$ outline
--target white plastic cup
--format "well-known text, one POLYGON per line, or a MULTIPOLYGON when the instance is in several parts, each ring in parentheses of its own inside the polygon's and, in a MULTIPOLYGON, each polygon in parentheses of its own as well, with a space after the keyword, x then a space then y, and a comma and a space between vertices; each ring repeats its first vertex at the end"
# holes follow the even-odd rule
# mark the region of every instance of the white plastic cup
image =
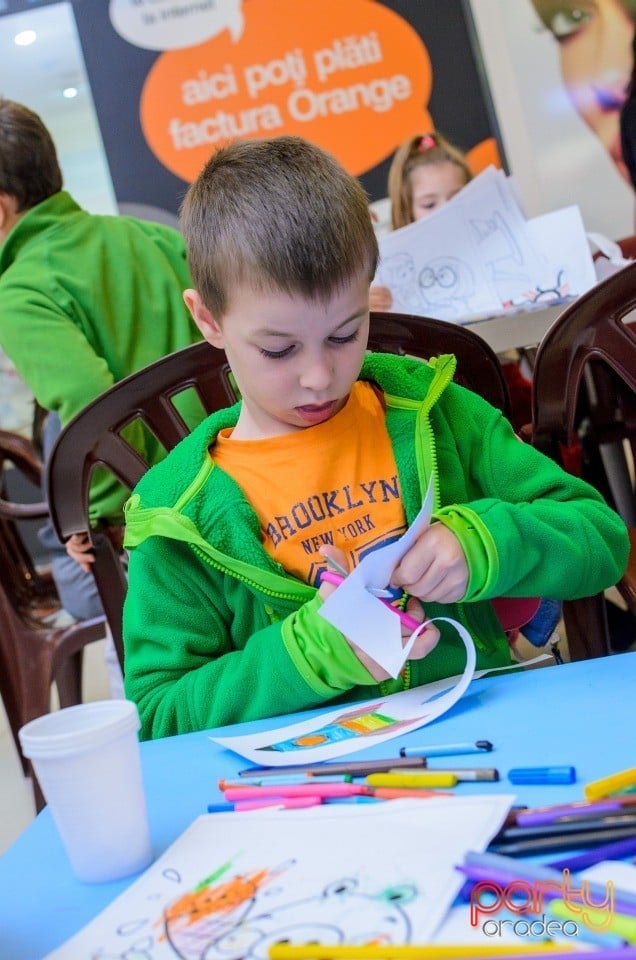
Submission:
POLYGON ((138 733, 140 723, 136 704, 126 700, 106 700, 72 706, 41 716, 22 727, 18 734, 24 755, 30 759, 75 874, 79 880, 91 883, 107 882, 126 877, 147 867, 153 858, 142 777, 138 733))

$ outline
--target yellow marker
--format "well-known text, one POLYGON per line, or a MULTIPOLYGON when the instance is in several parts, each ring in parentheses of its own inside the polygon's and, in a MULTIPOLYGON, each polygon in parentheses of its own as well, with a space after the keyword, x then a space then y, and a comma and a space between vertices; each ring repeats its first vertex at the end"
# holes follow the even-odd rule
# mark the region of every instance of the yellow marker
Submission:
POLYGON ((378 787, 392 787, 415 788, 420 787, 424 788, 437 787, 443 788, 456 786, 458 779, 454 773, 430 771, 425 770, 421 772, 408 774, 396 773, 377 773, 366 776, 365 780, 368 785, 378 787))
MULTIPOLYGON (((636 943, 636 917, 630 916, 613 911, 609 913, 580 906, 574 911, 564 900, 551 900, 547 909, 550 914, 563 919, 570 919, 585 926, 596 935, 607 934, 613 935, 632 944, 636 943)), ((619 951, 616 956, 621 956, 619 951)))
POLYGON ((636 768, 631 768, 589 783, 584 788, 584 793, 587 800, 591 801, 606 797, 625 789, 636 785, 636 768))
POLYGON ((552 955, 571 954, 573 948, 569 945, 559 945, 535 942, 530 944, 505 944, 498 945, 487 943, 480 945, 473 944, 449 945, 445 944, 427 945, 417 945, 413 944, 401 945, 326 945, 312 944, 298 945, 279 943, 269 947, 269 960, 462 960, 470 958, 501 958, 522 957, 528 955, 534 957, 538 954, 552 955))

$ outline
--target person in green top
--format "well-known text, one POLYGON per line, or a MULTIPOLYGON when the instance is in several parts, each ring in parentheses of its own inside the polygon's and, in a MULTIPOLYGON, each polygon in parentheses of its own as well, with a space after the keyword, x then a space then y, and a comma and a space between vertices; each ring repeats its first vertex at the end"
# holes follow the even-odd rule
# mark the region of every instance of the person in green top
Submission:
POLYGON ((422 630, 397 680, 321 615, 322 603, 335 587, 318 579, 325 554, 345 564, 360 538, 365 541, 358 557, 412 522, 434 477, 434 519, 393 570, 390 580, 413 618, 447 616, 464 624, 475 642, 478 669, 509 665, 510 649, 490 601, 499 597, 575 598, 590 595, 618 581, 628 561, 628 536, 623 522, 594 489, 518 439, 508 421, 479 396, 453 382, 455 357, 445 355, 425 364, 412 357, 367 352, 370 284, 379 254, 364 191, 333 157, 301 138, 284 136, 236 142, 217 150, 185 196, 182 223, 194 285, 184 296, 203 337, 214 347, 225 349, 241 398, 237 405, 213 413, 142 478, 127 504, 125 543, 129 550, 129 587, 124 610, 125 685, 128 697, 138 703, 144 737, 161 737, 339 703, 373 698, 462 672, 466 653, 452 626, 442 622, 422 630), (346 523, 365 495, 371 507, 397 493, 402 516, 387 529, 374 529, 372 508, 367 522, 346 523), (373 412, 374 433, 347 418, 351 403, 362 393, 373 412), (366 470, 381 445, 392 461, 378 481, 366 470), (343 445, 354 454, 351 477, 342 478, 343 445), (261 515, 261 498, 281 508, 261 515), (305 554, 307 573, 299 575, 297 559, 305 554), (292 475, 294 501, 285 502, 292 475), (243 487, 231 473, 240 464, 243 487), (250 481, 250 458, 258 482, 250 481))
MULTIPOLYGON (((40 117, 22 104, 0 98, 0 345, 41 406, 52 413, 45 434, 50 445, 60 425, 65 426, 83 407, 116 382, 153 361, 201 338, 183 302, 182 293, 191 283, 182 235, 170 227, 125 216, 94 215, 82 209, 65 190, 54 142, 40 117)), ((87 536, 75 535, 64 550, 49 526, 41 535, 52 555, 52 570, 64 608, 77 619, 100 614, 101 605, 90 569, 90 542, 87 536)), ((121 524, 125 492, 104 476, 91 493, 91 519, 95 523, 121 524)))

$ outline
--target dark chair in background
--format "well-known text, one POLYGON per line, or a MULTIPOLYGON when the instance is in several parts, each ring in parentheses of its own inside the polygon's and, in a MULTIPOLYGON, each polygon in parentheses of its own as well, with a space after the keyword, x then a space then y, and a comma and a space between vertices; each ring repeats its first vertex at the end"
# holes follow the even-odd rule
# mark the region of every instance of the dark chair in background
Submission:
MULTIPOLYGON (((236 396, 225 354, 201 342, 161 359, 121 381, 83 410, 61 433, 47 463, 47 492, 53 523, 60 538, 65 540, 74 533, 89 529, 88 496, 92 471, 99 465, 106 467, 125 487, 131 490, 148 468, 147 461, 124 440, 121 432, 132 422, 141 420, 166 449, 170 451, 190 430, 175 406, 175 397, 187 390, 195 390, 206 413, 235 402, 236 396)), ((416 356, 426 359, 444 353, 454 353, 457 358, 457 379, 483 396, 507 415, 510 411, 508 392, 496 354, 478 335, 464 328, 443 321, 416 316, 389 313, 372 315, 369 349, 416 356)), ((121 561, 110 539, 97 529, 91 532, 95 553, 94 574, 119 657, 123 667, 122 612, 127 583, 121 561)))
MULTIPOLYGON (((21 726, 50 710, 51 684, 56 683, 61 707, 77 704, 82 701, 82 653, 86 644, 105 638, 105 622, 103 618, 57 627, 50 622, 61 606, 52 579, 47 572, 37 568, 22 535, 21 522, 48 517, 47 503, 15 503, 7 498, 6 468, 10 464, 39 489, 42 477, 42 465, 31 443, 19 435, 0 429, 0 691, 12 733, 25 773, 30 773, 30 765, 22 754, 17 734, 21 726)), ((36 805, 40 810, 44 801, 34 779, 36 805)))
MULTIPOLYGON (((563 310, 543 338, 534 360, 532 444, 560 463, 563 451, 578 436, 583 447, 603 456, 610 492, 614 494, 616 506, 629 527, 632 549, 628 570, 617 587, 632 613, 636 615, 636 564, 634 518, 634 488, 623 445, 626 440, 633 446, 636 435, 636 327, 629 325, 629 314, 636 309, 636 266, 636 262, 604 280, 563 310)), ((610 650, 608 624, 603 594, 564 604, 564 620, 572 659, 606 655, 610 650)))

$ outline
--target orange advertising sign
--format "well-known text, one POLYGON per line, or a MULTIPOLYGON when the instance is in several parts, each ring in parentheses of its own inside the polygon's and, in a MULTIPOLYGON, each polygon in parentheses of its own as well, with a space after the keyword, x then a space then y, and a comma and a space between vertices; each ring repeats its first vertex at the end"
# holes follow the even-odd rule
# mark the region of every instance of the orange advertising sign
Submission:
POLYGON ((256 138, 288 134, 303 136, 334 154, 352 175, 358 176, 385 160, 405 138, 418 131, 434 128, 427 108, 432 86, 431 62, 422 38, 401 16, 374 0, 321 0, 316 4, 293 0, 248 0, 242 6, 242 22, 195 46, 164 51, 153 64, 144 85, 140 105, 142 131, 151 150, 163 165, 187 182, 193 181, 214 150, 235 137, 256 138))

